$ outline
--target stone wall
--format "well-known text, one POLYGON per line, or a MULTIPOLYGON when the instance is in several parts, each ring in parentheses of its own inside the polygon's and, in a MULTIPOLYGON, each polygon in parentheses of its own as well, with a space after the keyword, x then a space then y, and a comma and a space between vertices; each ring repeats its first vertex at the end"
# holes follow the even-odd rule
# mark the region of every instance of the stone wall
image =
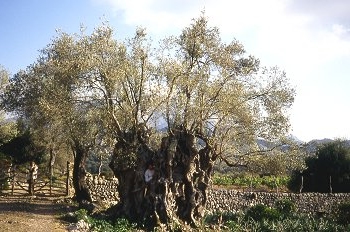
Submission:
POLYGON ((244 192, 232 190, 211 190, 208 196, 207 210, 210 212, 221 211, 233 211, 231 212, 243 211, 252 206, 259 204, 263 204, 267 206, 274 206, 275 202, 279 200, 289 200, 295 203, 298 212, 309 213, 325 213, 330 212, 339 204, 345 202, 350 202, 350 194, 340 193, 329 194, 311 193, 293 194, 295 193, 279 193, 257 192, 244 192))
MULTIPOLYGON (((309 193, 296 194, 292 193, 279 193, 257 192, 245 192, 233 190, 216 189, 212 189, 208 191, 207 204, 207 209, 209 212, 222 211, 229 211, 234 212, 243 211, 248 208, 257 204, 263 204, 269 206, 273 206, 276 201, 286 199, 294 202, 299 212, 320 213, 324 213, 331 212, 339 203, 346 202, 350 202, 350 194, 340 193, 331 194, 309 193)), ((118 183, 117 179, 111 179, 109 180, 95 176, 88 176, 87 181, 91 194, 94 200, 97 200, 111 202, 117 202, 118 198, 117 187, 118 183)))
POLYGON ((90 174, 86 176, 86 182, 93 200, 96 201, 96 200, 101 201, 111 202, 115 202, 119 200, 117 191, 118 181, 116 178, 110 179, 105 179, 104 176, 100 177, 91 175, 90 174))

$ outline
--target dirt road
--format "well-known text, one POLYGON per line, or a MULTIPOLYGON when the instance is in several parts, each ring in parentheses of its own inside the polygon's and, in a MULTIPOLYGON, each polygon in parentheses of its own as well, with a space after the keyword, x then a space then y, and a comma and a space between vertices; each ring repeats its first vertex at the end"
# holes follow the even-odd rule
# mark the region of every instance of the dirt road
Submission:
POLYGON ((59 216, 75 210, 65 202, 64 199, 44 197, 41 198, 37 197, 35 198, 26 196, 18 197, 0 196, 0 231, 23 232, 62 232, 67 231, 68 223, 60 220, 59 216))

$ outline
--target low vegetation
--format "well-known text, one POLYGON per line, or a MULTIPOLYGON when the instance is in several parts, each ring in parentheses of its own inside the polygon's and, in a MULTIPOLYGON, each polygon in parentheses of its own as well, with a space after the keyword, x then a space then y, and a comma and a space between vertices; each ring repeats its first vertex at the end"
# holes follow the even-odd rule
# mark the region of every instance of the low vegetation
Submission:
POLYGON ((236 187, 246 189, 248 188, 255 189, 271 191, 275 191, 277 189, 282 189, 286 190, 286 188, 290 179, 288 176, 264 176, 252 175, 238 176, 223 174, 215 174, 213 178, 213 184, 218 186, 225 187, 236 187))
MULTIPOLYGON (((350 231, 350 225, 349 217, 350 211, 350 203, 345 203, 340 205, 334 214, 330 215, 325 215, 321 217, 309 214, 301 214, 297 212, 294 203, 288 200, 277 201, 274 207, 270 207, 263 205, 256 205, 248 209, 244 212, 232 213, 234 212, 217 212, 206 216, 196 228, 189 229, 188 231, 238 231, 293 231, 297 232, 312 231, 350 231)), ((87 210, 79 210, 70 216, 77 222, 82 220, 88 224, 91 231, 140 231, 148 231, 146 226, 131 223, 124 218, 115 219, 114 221, 97 219, 88 215, 87 210)), ((178 224, 176 225, 169 225, 172 231, 181 231, 188 226, 178 224)), ((157 227, 153 231, 161 231, 165 228, 157 227)))
POLYGON ((349 204, 341 204, 338 209, 342 209, 346 208, 346 210, 339 210, 331 215, 326 215, 322 217, 319 217, 315 215, 307 214, 302 214, 295 211, 295 207, 293 203, 289 201, 278 201, 274 207, 270 207, 263 205, 256 205, 250 208, 244 213, 233 214, 229 212, 223 212, 207 216, 207 223, 218 226, 228 231, 349 231, 350 227, 349 221, 345 222, 343 220, 343 213, 350 213, 349 208, 343 206, 349 204))

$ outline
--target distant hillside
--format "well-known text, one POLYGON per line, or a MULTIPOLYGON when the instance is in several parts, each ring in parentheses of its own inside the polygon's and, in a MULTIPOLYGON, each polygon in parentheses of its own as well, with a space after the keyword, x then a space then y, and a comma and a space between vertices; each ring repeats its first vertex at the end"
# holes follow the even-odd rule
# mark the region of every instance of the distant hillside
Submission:
MULTIPOLYGON (((311 153, 315 153, 318 147, 323 145, 324 144, 335 141, 335 140, 327 138, 323 139, 317 140, 318 139, 312 140, 304 145, 305 148, 307 152, 311 153)), ((350 140, 346 140, 346 144, 350 147, 350 140)))
MULTIPOLYGON (((335 140, 327 138, 321 139, 315 139, 308 142, 304 142, 292 135, 291 134, 288 138, 293 142, 301 147, 302 147, 309 153, 315 153, 318 147, 323 145, 324 144, 335 141, 335 140)), ((265 150, 267 150, 277 145, 276 144, 276 143, 259 138, 258 140, 257 138, 257 145, 258 143, 260 149, 265 150)), ((281 150, 284 151, 288 150, 289 146, 287 145, 283 145, 282 147, 281 145, 281 150)), ((350 140, 346 140, 347 145, 350 147, 350 140)))

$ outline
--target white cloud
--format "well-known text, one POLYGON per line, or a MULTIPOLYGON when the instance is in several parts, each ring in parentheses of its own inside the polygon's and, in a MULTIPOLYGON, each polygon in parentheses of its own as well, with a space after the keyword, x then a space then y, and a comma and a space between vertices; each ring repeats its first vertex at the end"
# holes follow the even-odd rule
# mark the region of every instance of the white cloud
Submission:
POLYGON ((337 35, 340 36, 345 36, 349 34, 350 33, 350 29, 345 27, 345 26, 338 24, 334 24, 332 27, 333 32, 337 35))
POLYGON ((233 1, 219 0, 156 0, 145 0, 141 1, 131 0, 127 1, 119 0, 93 0, 96 2, 108 4, 117 12, 122 13, 126 24, 134 26, 142 25, 147 27, 151 32, 157 32, 168 31, 169 28, 176 29, 181 29, 188 24, 192 18, 198 17, 203 9, 209 18, 212 24, 219 27, 223 31, 231 33, 238 33, 242 31, 246 31, 256 27, 263 23, 271 23, 281 16, 285 1, 277 0, 267 0, 263 1, 249 0, 243 1, 237 0, 233 1))
MULTIPOLYGON (((191 19, 199 16, 201 11, 204 10, 206 15, 209 19, 209 23, 214 26, 218 26, 224 38, 230 40, 235 37, 240 40, 244 45, 248 41, 247 46, 252 48, 252 50, 277 57, 278 61, 287 62, 292 59, 299 65, 314 63, 315 66, 339 54, 347 53, 350 47, 348 42, 343 37, 350 32, 344 25, 338 24, 334 24, 327 30, 324 29, 319 32, 315 31, 312 27, 318 19, 314 14, 307 14, 304 8, 308 9, 309 4, 305 3, 301 4, 297 1, 285 0, 267 0, 263 1, 257 0, 236 1, 214 0, 195 0, 191 1, 185 0, 145 0, 141 1, 131 0, 127 1, 119 0, 93 0, 95 1, 108 4, 119 14, 123 15, 123 19, 126 24, 132 26, 142 26, 146 27, 148 31, 157 36, 172 33, 178 34, 182 28, 186 26, 190 23, 191 19), (304 9, 300 13, 289 10, 289 6, 299 9, 304 9)), ((318 15, 322 15, 325 9, 320 6, 317 6, 318 15)), ((337 4, 337 11, 342 8, 337 4)))
POLYGON ((96 2, 107 4, 109 4, 116 13, 117 14, 122 14, 123 16, 124 23, 130 26, 139 26, 146 27, 151 33, 156 34, 167 32, 171 30, 179 30, 184 26, 188 24, 190 18, 194 16, 191 8, 195 6, 194 4, 199 1, 187 1, 183 0, 179 1, 172 1, 166 0, 162 1, 156 0, 145 0, 141 1, 131 0, 127 1, 119 0, 93 0, 96 2), (185 5, 186 6, 183 11, 180 7, 185 5))
POLYGON ((348 0, 317 0, 317 3, 313 0, 290 0, 288 3, 288 8, 294 13, 300 13, 309 15, 313 17, 315 21, 314 23, 316 27, 317 26, 331 25, 335 23, 346 25, 348 28, 350 25, 350 18, 349 9, 350 5, 348 0))

